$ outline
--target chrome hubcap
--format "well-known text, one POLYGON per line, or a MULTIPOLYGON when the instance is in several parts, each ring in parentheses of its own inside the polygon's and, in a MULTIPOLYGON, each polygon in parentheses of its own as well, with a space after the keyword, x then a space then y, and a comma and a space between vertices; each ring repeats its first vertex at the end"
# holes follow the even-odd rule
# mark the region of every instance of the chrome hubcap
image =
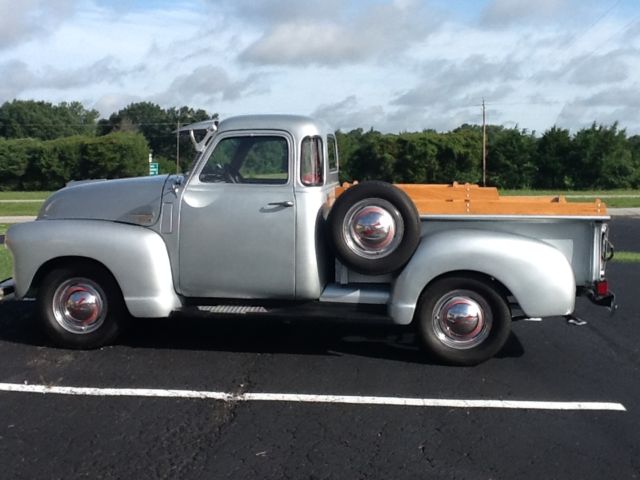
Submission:
POLYGON ((393 252, 401 241, 404 233, 404 223, 398 210, 389 202, 382 199, 374 198, 360 201, 351 207, 345 217, 343 232, 344 237, 349 248, 359 256, 370 259, 383 257, 393 252))
POLYGON ((443 344, 456 349, 469 349, 480 345, 487 337, 491 329, 492 321, 490 309, 480 300, 475 299, 472 292, 460 290, 448 293, 438 301, 434 309, 432 321, 436 335, 443 344))
POLYGON ((101 288, 94 282, 85 278, 72 278, 62 283, 56 290, 53 297, 53 316, 60 326, 71 333, 80 334, 85 334, 95 331, 103 324, 106 314, 106 306, 105 295, 101 288))

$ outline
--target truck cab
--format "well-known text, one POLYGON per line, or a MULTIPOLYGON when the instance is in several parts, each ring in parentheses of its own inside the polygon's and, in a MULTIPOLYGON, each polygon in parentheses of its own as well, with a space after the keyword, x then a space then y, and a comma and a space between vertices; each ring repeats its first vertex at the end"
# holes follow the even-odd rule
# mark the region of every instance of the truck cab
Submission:
POLYGON ((271 299, 318 299, 328 279, 327 255, 319 230, 328 206, 328 200, 338 183, 338 155, 334 132, 324 124, 305 117, 265 115, 234 118, 220 122, 215 136, 201 156, 175 196, 172 192, 164 196, 160 233, 168 243, 173 244, 176 255, 172 263, 176 290, 185 297, 271 299))

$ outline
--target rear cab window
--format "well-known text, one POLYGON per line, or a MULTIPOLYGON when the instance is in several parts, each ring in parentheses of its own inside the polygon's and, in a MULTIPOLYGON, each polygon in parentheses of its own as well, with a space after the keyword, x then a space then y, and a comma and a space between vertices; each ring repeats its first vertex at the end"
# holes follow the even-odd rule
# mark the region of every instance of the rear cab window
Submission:
POLYGON ((322 138, 319 136, 308 136, 303 139, 301 149, 301 157, 300 180, 304 186, 319 186, 324 184, 324 155, 322 138))

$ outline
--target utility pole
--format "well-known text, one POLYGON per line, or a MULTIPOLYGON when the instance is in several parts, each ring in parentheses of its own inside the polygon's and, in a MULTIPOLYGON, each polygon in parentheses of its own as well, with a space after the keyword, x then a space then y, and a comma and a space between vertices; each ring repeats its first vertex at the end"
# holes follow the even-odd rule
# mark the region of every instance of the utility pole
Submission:
POLYGON ((179 174, 180 172, 179 162, 180 158, 180 143, 179 145, 180 137, 180 123, 179 119, 177 123, 176 136, 176 174, 179 174))
POLYGON ((485 101, 483 97, 482 104, 482 132, 483 136, 482 141, 482 182, 483 186, 486 186, 486 152, 487 154, 486 145, 486 112, 485 101))

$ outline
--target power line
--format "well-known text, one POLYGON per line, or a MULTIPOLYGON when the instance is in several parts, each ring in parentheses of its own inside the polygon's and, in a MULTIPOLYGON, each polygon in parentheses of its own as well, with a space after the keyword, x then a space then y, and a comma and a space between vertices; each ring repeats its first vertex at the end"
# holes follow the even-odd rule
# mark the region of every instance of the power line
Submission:
POLYGON ((586 55, 579 60, 573 67, 574 71, 578 67, 582 65, 585 61, 589 59, 601 51, 606 44, 620 34, 624 34, 640 19, 640 15, 636 15, 634 18, 623 27, 610 36, 593 49, 589 51, 586 55))
POLYGON ((568 45, 563 48, 568 49, 574 45, 579 39, 583 37, 615 9, 623 0, 618 0, 609 8, 581 33, 573 35, 568 45))

